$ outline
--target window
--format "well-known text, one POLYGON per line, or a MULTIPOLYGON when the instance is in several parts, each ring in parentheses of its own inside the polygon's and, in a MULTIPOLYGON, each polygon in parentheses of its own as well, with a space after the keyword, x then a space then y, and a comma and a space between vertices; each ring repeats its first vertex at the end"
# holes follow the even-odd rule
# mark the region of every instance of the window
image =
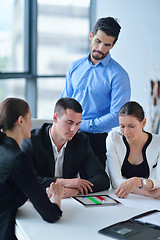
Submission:
POLYGON ((0 9, 1 7, 0 14, 0 72, 22 72, 26 71, 25 67, 24 54, 24 0, 19 1, 9 0, 0 0, 0 9))
POLYGON ((44 75, 49 75, 54 77, 48 79, 46 78, 38 79, 37 83, 38 85, 38 118, 52 118, 53 110, 55 103, 60 96, 65 85, 65 77, 68 66, 73 61, 86 55, 88 51, 89 47, 89 27, 90 23, 89 18, 89 12, 90 0, 84 0, 81 1, 77 0, 49 0, 38 0, 38 62, 37 60, 38 67, 37 71, 39 76, 44 75), (63 78, 57 78, 57 76, 63 76, 63 78))
POLYGON ((3 101, 7 96, 20 97, 27 100, 30 106, 33 117, 44 118, 51 118, 53 112, 54 104, 60 96, 65 84, 65 77, 68 66, 73 61, 86 55, 89 48, 89 44, 90 8, 90 0, 16 0, 0 0, 0 101, 3 101))
POLYGON ((25 79, 0 79, 0 102, 2 102, 5 98, 10 97, 12 96, 21 98, 25 99, 25 79))
POLYGON ((67 70, 68 66, 72 61, 84 56, 88 52, 89 42, 88 38, 89 32, 89 7, 90 1, 86 0, 58 0, 60 1, 54 0, 47 1, 45 0, 38 0, 38 75, 65 75, 67 70))
POLYGON ((65 78, 42 78, 38 79, 38 101, 38 118, 46 119, 50 119, 53 117, 55 102, 56 104, 57 99, 59 99, 63 89, 65 85, 65 78))

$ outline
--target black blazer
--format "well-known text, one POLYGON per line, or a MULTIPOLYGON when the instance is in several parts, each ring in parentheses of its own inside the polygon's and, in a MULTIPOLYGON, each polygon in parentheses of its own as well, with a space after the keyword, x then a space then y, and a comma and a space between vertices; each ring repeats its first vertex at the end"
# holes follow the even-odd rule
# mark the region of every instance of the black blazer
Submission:
MULTIPOLYGON (((108 176, 100 163, 94 154, 90 146, 88 137, 82 133, 77 133, 72 139, 71 141, 68 141, 65 151, 63 165, 63 178, 76 178, 79 172, 81 178, 88 180, 94 184, 93 191, 100 191, 108 189, 110 185, 108 176)), ((26 153, 32 158, 33 164, 38 176, 43 178, 46 177, 50 177, 54 178, 55 168, 54 156, 52 146, 49 135, 49 129, 51 125, 46 123, 40 128, 32 130, 30 139, 24 139, 22 143, 21 149, 26 153)))
MULTIPOLYGON (((0 240, 7 240, 16 239, 14 233, 14 229, 15 215, 18 207, 25 203, 26 199, 30 199, 36 209, 45 221, 54 222, 59 219, 62 214, 62 212, 57 204, 51 203, 41 185, 39 184, 38 179, 34 172, 31 162, 26 154, 22 152, 17 143, 11 138, 4 136, 0 136, 0 240)), ((52 181, 50 178, 45 185, 49 185, 52 181)))

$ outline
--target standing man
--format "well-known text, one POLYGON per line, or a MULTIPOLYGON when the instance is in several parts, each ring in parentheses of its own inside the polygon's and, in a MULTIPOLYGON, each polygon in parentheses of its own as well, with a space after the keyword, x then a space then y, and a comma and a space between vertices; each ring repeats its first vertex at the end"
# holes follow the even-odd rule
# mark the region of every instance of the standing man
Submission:
POLYGON ((94 154, 90 146, 88 138, 84 133, 77 133, 80 127, 82 112, 82 108, 78 101, 72 98, 62 98, 56 102, 53 119, 53 124, 49 124, 45 123, 42 127, 32 130, 30 139, 27 139, 22 142, 21 150, 30 156, 33 162, 33 166, 42 184, 46 178, 51 178, 58 183, 64 186, 64 194, 63 198, 75 196, 79 193, 83 194, 85 193, 101 191, 109 189, 109 179, 105 171, 95 155, 94 154), (76 177, 79 173, 80 178, 76 177))
POLYGON ((71 97, 76 99, 82 105, 83 111, 80 129, 88 135, 90 140, 90 143, 95 154, 99 159, 105 169, 106 155, 106 140, 107 134, 111 129, 119 124, 117 116, 121 106, 130 100, 130 81, 127 72, 116 61, 111 58, 109 51, 112 49, 116 42, 121 28, 115 19, 111 17, 106 17, 98 20, 94 28, 93 32, 90 32, 90 53, 85 57, 71 63, 66 76, 66 85, 61 97, 71 97))

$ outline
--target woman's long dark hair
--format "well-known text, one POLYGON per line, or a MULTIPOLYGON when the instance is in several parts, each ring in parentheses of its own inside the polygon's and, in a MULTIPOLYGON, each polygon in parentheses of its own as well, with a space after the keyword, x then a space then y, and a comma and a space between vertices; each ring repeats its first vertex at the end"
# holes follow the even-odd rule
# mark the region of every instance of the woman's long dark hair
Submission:
POLYGON ((4 132, 7 130, 11 130, 14 126, 15 122, 18 120, 19 116, 25 117, 29 111, 29 106, 27 102, 23 100, 24 99, 10 97, 10 98, 5 99, 0 105, 0 136, 4 135, 4 132))

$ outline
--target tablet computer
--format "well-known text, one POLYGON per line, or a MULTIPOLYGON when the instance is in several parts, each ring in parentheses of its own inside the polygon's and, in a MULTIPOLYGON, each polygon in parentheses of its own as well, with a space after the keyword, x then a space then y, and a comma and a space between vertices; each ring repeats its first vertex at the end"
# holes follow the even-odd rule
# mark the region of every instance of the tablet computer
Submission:
POLYGON ((87 195, 83 196, 79 196, 73 197, 73 198, 85 206, 101 206, 105 205, 106 207, 106 205, 111 206, 115 205, 120 204, 120 202, 108 195, 87 195))

